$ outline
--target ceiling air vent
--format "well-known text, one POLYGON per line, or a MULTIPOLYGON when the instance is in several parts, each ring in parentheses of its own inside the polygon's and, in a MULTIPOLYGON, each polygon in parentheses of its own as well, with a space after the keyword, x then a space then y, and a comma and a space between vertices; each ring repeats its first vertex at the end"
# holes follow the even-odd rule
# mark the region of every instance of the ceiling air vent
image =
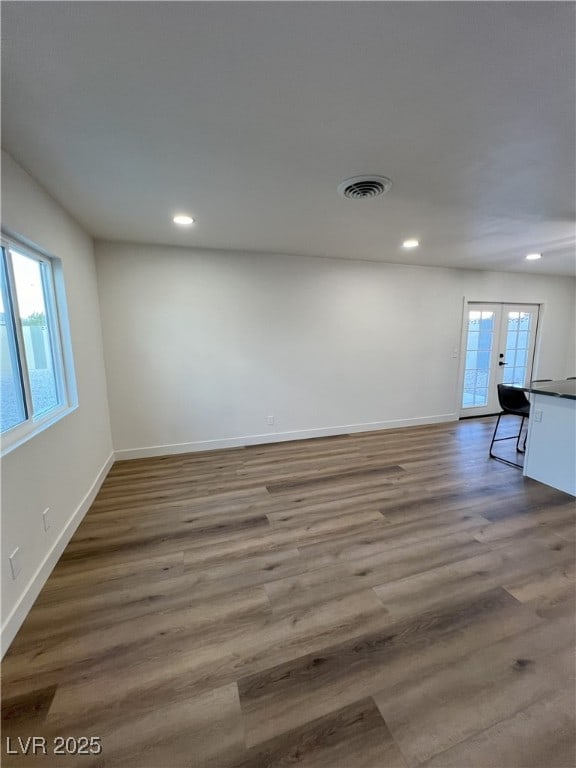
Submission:
POLYGON ((345 180, 338 185, 338 191, 343 197, 353 199, 364 199, 377 197, 388 192, 392 185, 391 179, 383 176, 356 176, 345 180))

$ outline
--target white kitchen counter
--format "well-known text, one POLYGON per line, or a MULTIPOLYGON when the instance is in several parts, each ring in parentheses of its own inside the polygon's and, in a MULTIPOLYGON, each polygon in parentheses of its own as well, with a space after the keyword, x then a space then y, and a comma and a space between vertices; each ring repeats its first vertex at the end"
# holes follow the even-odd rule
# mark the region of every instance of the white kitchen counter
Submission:
POLYGON ((524 475, 570 494, 576 496, 576 380, 562 380, 530 385, 525 391, 529 392, 531 404, 526 451, 523 471, 524 475))

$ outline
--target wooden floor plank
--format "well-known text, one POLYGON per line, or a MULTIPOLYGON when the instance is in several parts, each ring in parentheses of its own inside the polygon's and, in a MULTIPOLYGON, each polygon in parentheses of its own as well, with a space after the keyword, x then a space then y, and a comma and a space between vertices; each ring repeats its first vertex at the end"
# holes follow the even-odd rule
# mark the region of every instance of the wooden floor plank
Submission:
POLYGON ((482 593, 493 588, 503 586, 507 582, 530 575, 535 579, 543 571, 547 573, 552 563, 568 567, 574 562, 575 552, 574 547, 557 550, 553 547, 545 548, 529 540, 522 540, 498 549, 440 566, 403 579, 374 586, 374 590, 390 615, 400 618, 427 612, 437 607, 482 593))
POLYGON ((280 493, 328 485, 333 486, 338 486, 351 480, 361 482, 373 478, 379 478, 397 474, 404 471, 400 466, 396 465, 388 466, 373 467, 368 469, 364 468, 352 469, 336 468, 340 471, 313 477, 305 476, 295 480, 272 483, 268 483, 266 487, 270 494, 280 493))
POLYGON ((406 762, 391 736, 372 699, 365 699, 343 708, 248 750, 245 756, 229 768, 265 768, 269 766, 284 766, 297 765, 303 768, 374 768, 381 766, 388 768, 406 768, 406 762))
POLYGON ((422 768, 502 768, 543 768, 574 768, 576 751, 574 705, 574 691, 566 689, 554 692, 450 749, 422 764, 422 768))
POLYGON ((516 713, 527 705, 552 693, 566 683, 554 657, 573 647, 575 629, 572 621, 564 619, 552 625, 542 624, 475 651, 447 667, 424 676, 407 680, 383 693, 376 694, 374 698, 394 737, 400 746, 410 766, 415 766, 516 713))

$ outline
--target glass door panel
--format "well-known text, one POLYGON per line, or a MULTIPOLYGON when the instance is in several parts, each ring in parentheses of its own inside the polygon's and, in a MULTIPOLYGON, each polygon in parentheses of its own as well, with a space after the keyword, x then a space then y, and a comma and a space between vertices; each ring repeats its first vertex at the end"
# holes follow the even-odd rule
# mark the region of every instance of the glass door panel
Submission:
POLYGON ((526 310, 508 309, 504 312, 503 321, 506 325, 505 335, 506 341, 506 347, 504 353, 505 365, 502 382, 506 384, 521 386, 528 384, 530 380, 528 373, 531 369, 532 359, 532 327, 536 320, 535 312, 531 309, 526 310))
POLYGON ((491 359, 494 343, 495 321, 495 311, 470 309, 468 315, 466 350, 466 355, 462 401, 462 408, 480 407, 488 405, 488 392, 491 370, 491 359))
POLYGON ((505 305, 502 309, 502 322, 501 337, 506 340, 506 346, 501 352, 501 357, 503 364, 502 383, 521 387, 530 383, 536 338, 536 327, 538 323, 538 306, 505 305))

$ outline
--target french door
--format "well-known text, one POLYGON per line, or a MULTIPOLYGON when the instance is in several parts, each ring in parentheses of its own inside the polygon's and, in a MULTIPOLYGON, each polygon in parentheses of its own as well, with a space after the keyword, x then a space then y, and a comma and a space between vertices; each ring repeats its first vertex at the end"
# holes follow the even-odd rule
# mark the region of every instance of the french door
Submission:
POLYGON ((467 304, 463 333, 463 346, 465 358, 461 399, 461 416, 479 416, 500 412, 497 394, 497 383, 527 385, 531 379, 539 309, 538 305, 471 303, 467 304))

